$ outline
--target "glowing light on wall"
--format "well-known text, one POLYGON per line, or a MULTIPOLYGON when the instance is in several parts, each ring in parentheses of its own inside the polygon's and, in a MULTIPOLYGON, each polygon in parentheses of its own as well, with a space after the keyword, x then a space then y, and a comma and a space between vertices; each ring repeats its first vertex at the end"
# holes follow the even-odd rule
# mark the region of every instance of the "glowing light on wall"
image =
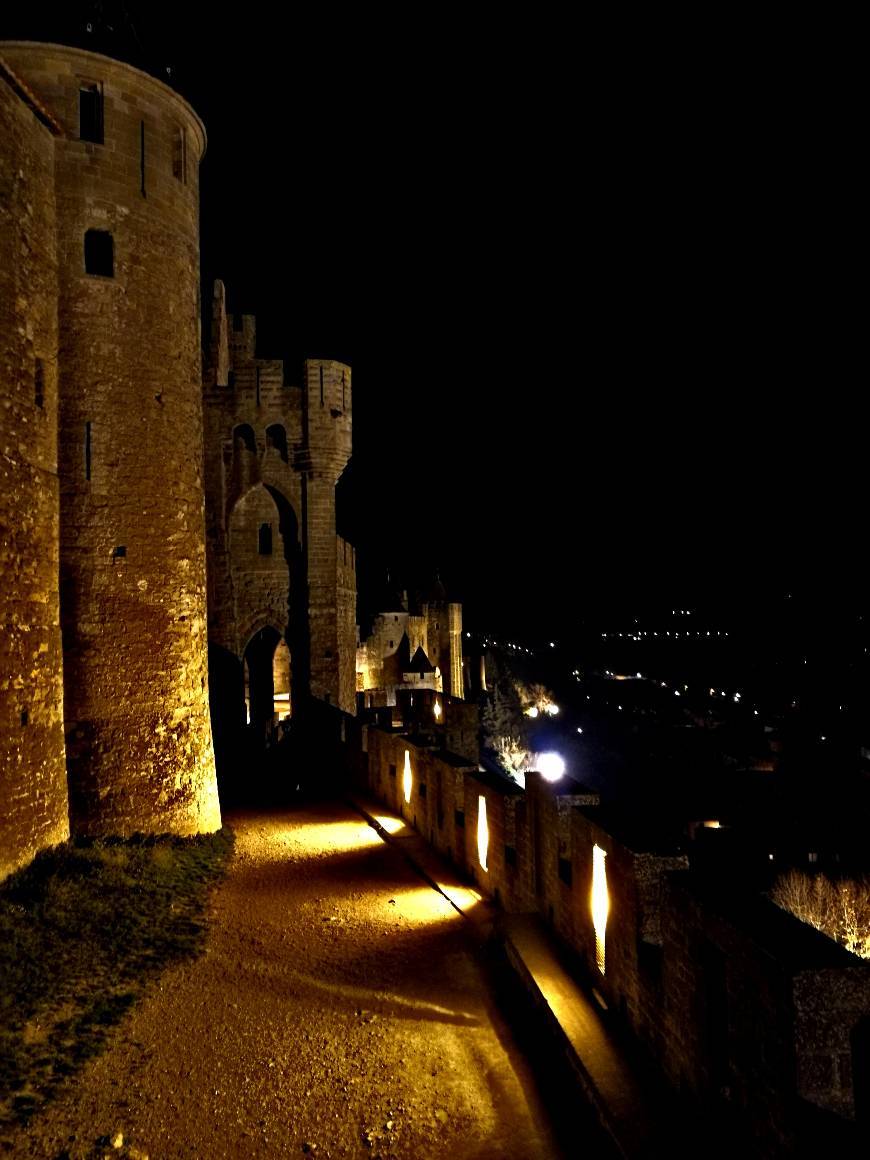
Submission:
POLYGON ((595 940, 596 965, 603 976, 605 972, 605 936, 609 905, 605 860, 606 852, 596 844, 593 848, 593 863, 591 905, 595 940))
POLYGON ((487 862, 489 835, 487 817, 486 801, 485 796, 479 795, 478 823, 477 824, 477 844, 479 864, 484 871, 488 870, 487 862))
POLYGON ((406 804, 410 804, 413 781, 410 759, 410 754, 408 750, 405 750, 403 777, 403 784, 404 800, 406 804))
POLYGON ((433 710, 436 720, 440 720, 442 713, 441 703, 437 700, 435 700, 433 710))
POLYGON ((562 757, 555 753, 544 753, 539 756, 536 763, 538 771, 544 779, 553 782, 558 780, 565 773, 565 763, 562 757))
POLYGON ((536 706, 533 706, 525 710, 525 715, 533 719, 538 717, 538 710, 536 706))

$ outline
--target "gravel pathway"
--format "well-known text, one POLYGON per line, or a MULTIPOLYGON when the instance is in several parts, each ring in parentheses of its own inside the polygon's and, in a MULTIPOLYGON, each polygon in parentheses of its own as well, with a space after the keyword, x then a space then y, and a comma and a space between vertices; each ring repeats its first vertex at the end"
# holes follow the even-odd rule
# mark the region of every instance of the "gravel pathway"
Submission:
POLYGON ((559 1156, 524 1064, 490 998, 463 920, 444 898, 415 875, 402 857, 343 803, 283 813, 230 815, 238 843, 226 879, 214 894, 207 951, 197 960, 167 971, 117 1029, 106 1052, 88 1065, 73 1085, 20 1135, 12 1155, 22 1157, 215 1158, 296 1156, 409 1158, 549 1158, 559 1156))

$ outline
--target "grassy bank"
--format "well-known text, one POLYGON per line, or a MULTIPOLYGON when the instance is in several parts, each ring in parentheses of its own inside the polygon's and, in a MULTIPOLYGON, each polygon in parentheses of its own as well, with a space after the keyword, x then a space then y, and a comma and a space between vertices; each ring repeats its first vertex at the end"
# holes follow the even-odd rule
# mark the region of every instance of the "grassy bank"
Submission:
POLYGON ((152 978, 167 965, 200 952, 205 936, 205 913, 209 889, 220 878, 232 850, 232 834, 225 829, 214 835, 185 839, 171 837, 71 842, 39 855, 29 867, 0 884, 0 1136, 27 1120, 89 1058, 100 1051, 112 1026, 116 1024, 152 978))

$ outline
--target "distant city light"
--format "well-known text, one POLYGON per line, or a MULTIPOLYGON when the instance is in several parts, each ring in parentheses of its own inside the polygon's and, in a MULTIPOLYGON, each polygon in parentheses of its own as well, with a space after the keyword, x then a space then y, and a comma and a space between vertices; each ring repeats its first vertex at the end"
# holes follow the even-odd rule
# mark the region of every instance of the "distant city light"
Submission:
POLYGON ((555 647, 555 642, 551 641, 550 643, 550 647, 553 648, 555 647))
POLYGON ((545 780, 552 782, 558 781, 563 775, 565 771, 565 763, 562 757, 554 752, 541 754, 537 760, 537 767, 538 771, 545 780))
POLYGON ((578 734, 582 734, 583 732, 583 728, 578 726, 576 730, 576 731, 578 734))

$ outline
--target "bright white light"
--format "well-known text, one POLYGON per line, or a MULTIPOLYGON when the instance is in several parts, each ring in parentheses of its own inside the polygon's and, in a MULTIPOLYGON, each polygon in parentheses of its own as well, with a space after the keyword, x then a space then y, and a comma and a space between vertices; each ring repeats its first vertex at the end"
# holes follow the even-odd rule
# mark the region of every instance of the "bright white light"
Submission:
POLYGON ((484 871, 488 870, 487 862, 489 835, 487 819, 486 799, 484 795, 479 795, 479 806, 477 832, 477 843, 479 864, 484 871))
POLYGON ((551 641, 550 643, 550 647, 553 648, 555 647, 555 643, 551 641))
POLYGON ((576 730, 578 734, 582 734, 584 732, 583 731, 582 727, 577 727, 577 730, 576 730))
POLYGON ((636 675, 636 679, 642 679, 642 674, 639 672, 637 672, 636 675))
POLYGON ((410 754, 408 750, 405 750, 403 778, 403 783, 404 799, 406 804, 410 804, 412 787, 412 773, 410 761, 410 754))
POLYGON ((536 706, 532 706, 525 711, 525 715, 533 719, 538 717, 538 710, 536 706))
POLYGON ((565 763, 562 757, 555 753, 546 753, 539 755, 537 761, 537 767, 538 771, 545 780, 552 782, 558 781, 563 775, 565 771, 565 763))
POLYGON ((440 720, 442 714, 442 710, 440 702, 436 700, 434 703, 433 710, 436 720, 440 720))
POLYGON ((679 690, 674 690, 674 695, 679 697, 681 694, 679 690))
POLYGON ((593 867, 591 901, 591 907, 596 947, 596 964, 600 972, 605 973, 605 936, 609 905, 605 863, 606 852, 596 844, 593 848, 593 867))
POLYGON ((469 632, 466 633, 467 638, 469 638, 471 637, 471 633, 469 632))
POLYGON ((548 703, 545 707, 545 711, 548 715, 553 716, 558 715, 559 711, 559 706, 553 703, 548 703))

